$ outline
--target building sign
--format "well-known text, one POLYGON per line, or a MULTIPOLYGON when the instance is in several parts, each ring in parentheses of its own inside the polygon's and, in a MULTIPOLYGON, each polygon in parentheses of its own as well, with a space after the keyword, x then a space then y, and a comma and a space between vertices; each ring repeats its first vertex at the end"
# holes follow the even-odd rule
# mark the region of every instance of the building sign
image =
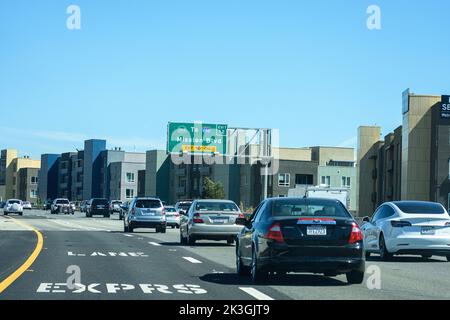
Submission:
POLYGON ((228 126, 223 124, 188 123, 181 123, 169 122, 168 126, 167 149, 167 153, 178 153, 182 152, 186 153, 197 154, 212 153, 221 155, 226 154, 227 138, 227 132, 228 126))
POLYGON ((441 118, 446 119, 450 119, 450 95, 443 95, 441 99, 441 108, 440 110, 441 118))

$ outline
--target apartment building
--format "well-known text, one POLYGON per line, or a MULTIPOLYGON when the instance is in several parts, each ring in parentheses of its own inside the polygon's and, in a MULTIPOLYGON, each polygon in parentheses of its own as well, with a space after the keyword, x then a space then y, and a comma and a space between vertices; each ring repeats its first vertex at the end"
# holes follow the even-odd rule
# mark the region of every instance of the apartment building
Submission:
POLYGON ((39 168, 20 168, 17 175, 18 179, 17 197, 23 201, 29 201, 33 205, 38 204, 38 178, 39 168))
POLYGON ((397 200, 419 200, 440 202, 447 208, 449 207, 450 183, 450 117, 442 107, 446 102, 447 96, 425 95, 416 95, 408 90, 403 93, 402 118, 402 125, 398 127, 392 132, 381 138, 381 128, 376 126, 363 126, 358 129, 358 156, 359 202, 361 215, 370 215, 382 202, 397 200))

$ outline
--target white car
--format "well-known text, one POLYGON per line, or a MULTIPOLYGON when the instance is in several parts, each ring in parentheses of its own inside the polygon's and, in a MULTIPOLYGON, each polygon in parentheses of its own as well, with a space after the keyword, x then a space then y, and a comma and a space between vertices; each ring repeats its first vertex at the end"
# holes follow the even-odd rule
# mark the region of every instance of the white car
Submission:
POLYGON ((31 210, 32 209, 32 205, 29 201, 25 201, 24 203, 23 201, 23 209, 31 210))
POLYGON ((5 206, 3 209, 4 215, 7 215, 13 213, 17 214, 21 216, 23 215, 23 203, 21 200, 15 199, 11 199, 7 201, 5 206))
POLYGON ((450 261, 450 217, 448 213, 441 204, 432 202, 410 201, 395 201, 393 202, 386 202, 379 207, 371 218, 366 217, 363 219, 364 223, 361 228, 364 236, 364 245, 366 252, 366 257, 369 257, 371 253, 379 253, 382 260, 389 260, 394 255, 410 254, 413 255, 420 255, 425 258, 429 258, 433 255, 444 256, 450 261))

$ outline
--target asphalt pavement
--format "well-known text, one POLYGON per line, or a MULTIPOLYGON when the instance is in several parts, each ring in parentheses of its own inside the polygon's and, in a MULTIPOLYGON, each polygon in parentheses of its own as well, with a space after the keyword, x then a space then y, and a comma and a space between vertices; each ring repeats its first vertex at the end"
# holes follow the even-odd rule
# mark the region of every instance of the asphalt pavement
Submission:
POLYGON ((179 229, 168 229, 166 234, 157 234, 153 229, 137 229, 133 234, 123 233, 123 223, 116 214, 108 218, 87 218, 77 211, 74 215, 52 215, 48 212, 38 210, 26 211, 23 216, 4 216, 0 212, 0 299, 13 300, 68 299, 72 300, 81 299, 97 300, 102 299, 211 300, 298 300, 343 299, 347 300, 370 299, 450 299, 450 264, 444 258, 434 257, 427 259, 411 256, 396 257, 392 262, 382 262, 375 256, 367 262, 367 272, 365 282, 360 285, 348 285, 344 276, 330 277, 307 274, 291 274, 273 277, 264 285, 255 285, 248 279, 237 276, 235 272, 235 246, 225 242, 201 241, 195 246, 180 246, 179 241, 179 229), (37 251, 38 233, 43 237, 42 249, 37 251), (33 262, 25 269, 19 270, 26 262, 33 262), (38 251, 34 261, 29 258, 38 251))

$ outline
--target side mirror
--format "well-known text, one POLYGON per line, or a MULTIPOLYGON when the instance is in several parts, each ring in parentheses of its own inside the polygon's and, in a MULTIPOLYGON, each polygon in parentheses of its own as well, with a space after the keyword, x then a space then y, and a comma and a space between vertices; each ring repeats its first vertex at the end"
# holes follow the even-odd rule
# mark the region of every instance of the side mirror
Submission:
POLYGON ((248 220, 245 218, 236 218, 235 223, 236 225, 240 225, 245 226, 248 224, 248 220))
POLYGON ((366 216, 363 218, 363 222, 370 222, 370 217, 366 216))

